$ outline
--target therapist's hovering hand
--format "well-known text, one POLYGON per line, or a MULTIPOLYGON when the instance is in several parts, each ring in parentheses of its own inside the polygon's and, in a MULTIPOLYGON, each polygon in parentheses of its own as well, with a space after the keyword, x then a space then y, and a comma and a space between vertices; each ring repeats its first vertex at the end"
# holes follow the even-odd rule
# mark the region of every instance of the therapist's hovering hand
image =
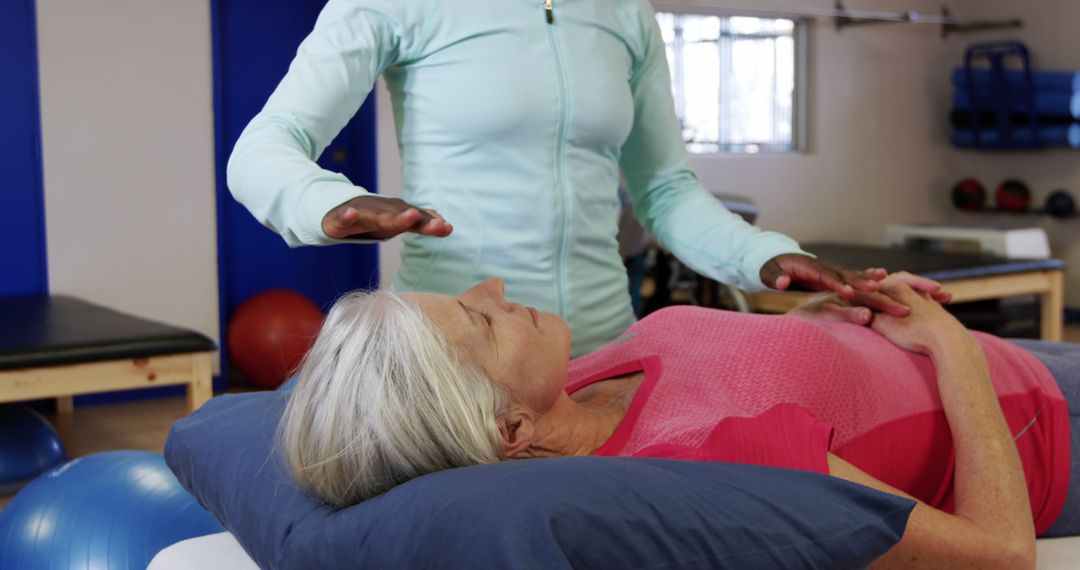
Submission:
MULTIPOLYGON (((780 290, 833 291, 839 298, 847 300, 854 305, 859 305, 902 318, 910 313, 909 307, 886 295, 878 294, 879 284, 888 274, 883 268, 871 268, 864 271, 851 270, 826 261, 797 254, 784 254, 773 258, 761 268, 760 277, 767 286, 780 290)), ((939 302, 948 302, 948 294, 942 291, 940 282, 913 275, 908 284, 916 291, 928 294, 939 302)))
POLYGON ((452 233, 453 227, 439 214, 433 210, 416 207, 400 199, 368 195, 355 198, 336 207, 325 215, 322 222, 323 232, 329 237, 335 239, 389 239, 406 232, 436 237, 446 237, 452 233))

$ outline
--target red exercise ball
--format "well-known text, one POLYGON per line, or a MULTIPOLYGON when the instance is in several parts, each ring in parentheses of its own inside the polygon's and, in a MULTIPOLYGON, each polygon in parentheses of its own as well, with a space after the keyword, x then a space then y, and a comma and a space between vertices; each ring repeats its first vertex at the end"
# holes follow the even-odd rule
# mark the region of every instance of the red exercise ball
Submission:
POLYGON ((971 178, 966 178, 957 182, 952 189, 952 200, 954 205, 957 209, 969 211, 978 211, 984 209, 986 198, 986 192, 984 187, 978 180, 971 178))
POLYGON ((270 389, 276 388, 293 373, 311 345, 321 326, 323 315, 319 308, 308 298, 294 291, 276 289, 258 293, 240 305, 230 317, 227 329, 227 344, 231 361, 246 377, 259 386, 270 389))
POLYGON ((1026 184, 1019 180, 1015 179, 1009 179, 1002 182, 995 191, 995 203, 998 209, 1009 212, 1018 213, 1025 212, 1029 209, 1031 201, 1031 193, 1026 184))

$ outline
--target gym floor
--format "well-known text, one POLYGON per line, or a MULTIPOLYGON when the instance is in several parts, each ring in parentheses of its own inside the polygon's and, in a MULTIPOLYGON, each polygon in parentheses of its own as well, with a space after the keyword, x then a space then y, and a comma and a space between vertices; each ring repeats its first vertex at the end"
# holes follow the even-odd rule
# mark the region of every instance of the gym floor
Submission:
MULTIPOLYGON (((186 405, 184 397, 173 397, 129 403, 78 408, 70 425, 58 425, 58 429, 67 447, 68 455, 72 458, 110 450, 124 449, 161 452, 163 448, 172 423, 186 415, 186 405)), ((1065 327, 1065 341, 1080 345, 1080 324, 1072 324, 1065 327)), ((0 497, 0 509, 9 501, 11 497, 0 497)), ((50 421, 56 422, 56 417, 50 416, 50 421)))

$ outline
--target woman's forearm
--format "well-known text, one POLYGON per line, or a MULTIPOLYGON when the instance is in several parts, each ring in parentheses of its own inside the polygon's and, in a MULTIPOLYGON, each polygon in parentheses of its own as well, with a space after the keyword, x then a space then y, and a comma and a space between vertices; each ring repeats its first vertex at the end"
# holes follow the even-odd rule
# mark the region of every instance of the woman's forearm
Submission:
MULTIPOLYGON (((923 336, 919 341, 919 351, 928 353, 935 362, 943 407, 953 436, 956 460, 954 488, 955 514, 949 514, 919 502, 911 513, 902 540, 872 566, 877 570, 897 568, 979 568, 1011 570, 1033 568, 1035 559, 1034 530, 1025 482, 1019 458, 990 381, 988 367, 980 347, 966 330, 946 324, 942 330, 923 336)), ((894 494, 909 496, 877 480, 837 457, 829 456, 830 470, 834 475, 894 494)))
POLYGON ((950 328, 929 339, 927 349, 937 371, 939 392, 953 438, 956 462, 954 491, 956 514, 999 536, 1033 546, 1034 530, 1025 478, 1019 456, 990 379, 989 368, 981 347, 969 333, 960 327, 950 328))
MULTIPOLYGON (((956 514, 950 514, 921 502, 911 511, 902 540, 874 564, 875 568, 1033 568, 1035 560, 1034 528, 1024 475, 1016 448, 993 387, 985 355, 973 336, 927 294, 914 291, 902 275, 886 277, 881 283, 881 292, 910 307, 911 315, 902 318, 880 313, 874 317, 871 327, 902 349, 930 356, 934 363, 941 402, 952 435, 955 458, 953 489, 956 514)), ((830 458, 830 469, 838 476, 895 494, 904 494, 837 458, 830 458)))

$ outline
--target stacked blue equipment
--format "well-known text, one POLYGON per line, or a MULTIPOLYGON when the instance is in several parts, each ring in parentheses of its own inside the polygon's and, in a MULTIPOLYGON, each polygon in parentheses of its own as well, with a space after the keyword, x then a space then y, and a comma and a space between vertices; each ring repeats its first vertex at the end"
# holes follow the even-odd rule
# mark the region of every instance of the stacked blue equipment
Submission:
POLYGON ((965 53, 965 65, 953 71, 952 82, 955 88, 951 118, 953 129, 952 140, 953 146, 983 149, 1030 149, 1050 146, 1080 148, 1080 72, 1035 71, 1031 69, 1028 51, 1020 42, 997 42, 970 46, 965 53))

